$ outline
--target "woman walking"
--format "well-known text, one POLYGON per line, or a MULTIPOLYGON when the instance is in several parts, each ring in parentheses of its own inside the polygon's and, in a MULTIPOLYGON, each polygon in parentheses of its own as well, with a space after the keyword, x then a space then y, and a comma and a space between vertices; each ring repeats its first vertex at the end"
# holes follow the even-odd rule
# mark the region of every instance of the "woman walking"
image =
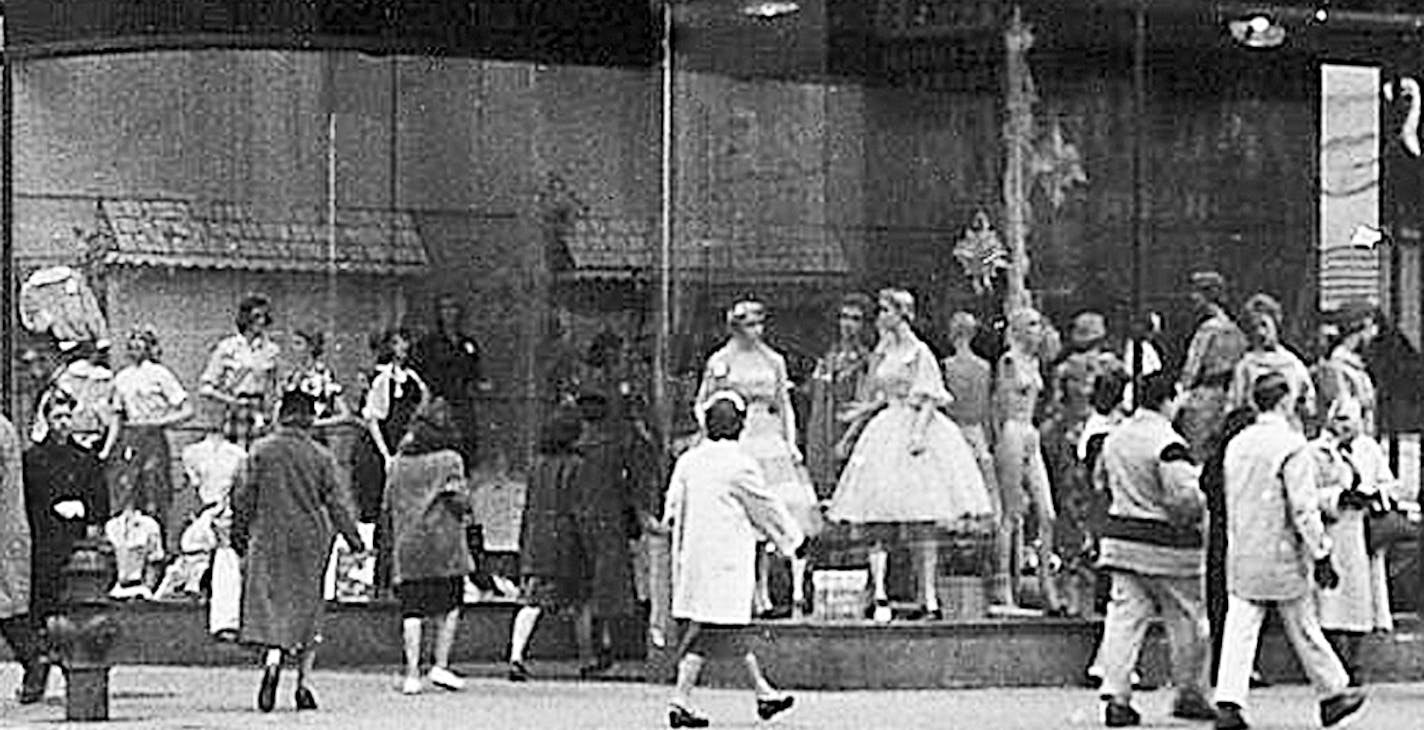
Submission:
POLYGON ((1360 685, 1360 647, 1366 634, 1391 631, 1394 627, 1390 609, 1384 550, 1371 550, 1366 517, 1371 512, 1393 508, 1401 499, 1402 486, 1390 471, 1386 454, 1378 442, 1364 433, 1363 408, 1359 402, 1348 396, 1336 399, 1328 410, 1324 433, 1313 442, 1319 459, 1322 516, 1333 547, 1332 555, 1340 580, 1338 587, 1319 592, 1320 625, 1350 677, 1351 685, 1360 685))
POLYGON ((794 555, 804 542, 804 535, 782 500, 766 486, 759 464, 738 443, 748 406, 735 391, 711 393, 699 409, 706 431, 706 439, 677 459, 666 495, 663 525, 672 534, 673 588, 672 615, 681 630, 675 694, 669 703, 669 723, 672 728, 710 726, 710 719, 692 706, 690 696, 706 659, 740 657, 756 688, 758 716, 765 721, 792 707, 793 697, 775 690, 763 674, 757 656, 744 645, 742 632, 751 620, 750 608, 755 587, 755 556, 761 539, 772 543, 783 554, 794 555))
POLYGON ((915 300, 907 290, 887 289, 880 291, 877 324, 880 334, 858 402, 848 410, 854 446, 827 513, 830 520, 849 523, 871 542, 869 561, 873 595, 872 618, 883 623, 891 619, 886 583, 889 542, 906 540, 918 551, 923 614, 928 619, 943 617, 936 587, 940 530, 976 525, 993 514, 992 504, 974 453, 956 425, 938 409, 950 401, 936 356, 911 328, 915 300))
POLYGON ((315 413, 312 399, 299 391, 284 393, 278 413, 279 429, 254 443, 244 469, 233 487, 232 547, 245 557, 241 602, 240 641, 266 648, 257 705, 263 713, 273 710, 283 656, 297 658, 298 674, 295 701, 298 710, 316 709, 317 703, 309 684, 324 605, 322 585, 335 532, 339 532, 356 554, 366 551, 348 502, 336 479, 334 458, 308 434, 315 413))
POLYGON ((392 580, 401 609, 406 672, 401 691, 409 696, 424 690, 420 674, 423 622, 428 619, 437 623, 432 666, 427 677, 432 685, 454 691, 465 688, 465 681, 449 669, 449 658, 457 631, 463 599, 464 577, 474 571, 474 562, 465 541, 465 528, 470 508, 462 456, 455 450, 459 439, 443 401, 436 401, 433 407, 415 417, 390 466, 384 498, 385 508, 391 516, 393 544, 392 580))
MULTIPOLYGON (((820 525, 816 494, 797 447, 797 426, 790 395, 792 385, 787 372, 785 358, 763 341, 766 315, 764 304, 754 301, 741 301, 727 313, 727 322, 731 335, 727 343, 708 358, 696 403, 705 405, 711 394, 723 390, 736 391, 747 403, 746 426, 740 438, 742 444, 760 465, 768 488, 781 498, 806 534, 816 534, 820 525)), ((775 613, 768 582, 770 556, 764 554, 758 560, 756 606, 761 614, 769 616, 775 613)), ((792 613, 803 606, 805 561, 792 559, 792 613)))

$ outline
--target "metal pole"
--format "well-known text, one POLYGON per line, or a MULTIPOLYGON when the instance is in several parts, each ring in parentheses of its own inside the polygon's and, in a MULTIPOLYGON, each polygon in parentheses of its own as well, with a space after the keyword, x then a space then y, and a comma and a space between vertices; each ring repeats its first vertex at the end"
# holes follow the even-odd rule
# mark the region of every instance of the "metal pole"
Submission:
POLYGON ((661 161, 659 243, 656 256, 657 274, 654 305, 655 309, 654 376, 652 388, 657 434, 664 468, 671 450, 672 408, 669 402, 668 383, 670 372, 670 349, 672 330, 671 312, 672 296, 672 252, 674 213, 673 144, 674 87, 673 8, 669 2, 662 2, 661 44, 662 61, 661 78, 661 161))
POLYGON ((329 108, 327 114, 327 177, 326 202, 327 274, 326 329, 329 337, 336 335, 336 313, 338 304, 337 275, 337 189, 336 181, 337 167, 336 132, 336 115, 333 109, 329 108))
MULTIPOLYGON (((1381 127, 1378 140, 1379 178, 1379 207, 1381 218, 1380 223, 1388 249, 1388 317, 1393 327, 1400 328, 1402 311, 1401 290, 1401 273, 1402 267, 1393 168, 1393 160, 1396 152, 1393 135, 1387 127, 1390 109, 1381 99, 1380 113, 1381 127)), ((1387 436, 1388 462, 1392 473, 1399 474, 1400 452, 1399 426, 1392 417, 1387 436)), ((1389 410, 1393 414, 1393 391, 1389 388, 1379 388, 1379 411, 1389 410)), ((1387 59, 1381 68, 1381 78, 1393 84, 1397 78, 1397 65, 1387 59)))
POLYGON ((1130 375, 1133 383, 1131 408, 1135 408, 1141 392, 1142 350, 1141 332, 1135 324, 1142 318, 1143 280, 1143 250, 1147 233, 1147 214, 1145 202, 1145 150, 1148 120, 1146 116, 1147 52, 1147 0, 1138 0, 1136 8, 1133 61, 1133 93, 1134 127, 1132 144, 1133 210, 1133 238, 1131 256, 1132 289, 1131 296, 1131 337, 1132 371, 1130 375))

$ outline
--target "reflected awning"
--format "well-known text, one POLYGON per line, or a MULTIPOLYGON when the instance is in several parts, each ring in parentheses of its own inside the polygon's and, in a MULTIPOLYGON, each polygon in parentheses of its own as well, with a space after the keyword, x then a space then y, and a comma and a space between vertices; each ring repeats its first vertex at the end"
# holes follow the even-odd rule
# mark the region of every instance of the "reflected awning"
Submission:
MULTIPOLYGON (((671 264, 675 278, 706 278, 721 282, 819 280, 837 280, 849 275, 844 239, 849 233, 842 228, 751 223, 747 225, 704 227, 690 225, 674 239, 671 264)), ((579 279, 637 279, 652 282, 657 270, 658 229, 651 221, 604 219, 579 219, 561 242, 567 254, 559 275, 579 279)))
POLYGON ((102 199, 99 204, 101 239, 105 249, 97 259, 107 265, 249 270, 350 273, 384 275, 407 275, 420 273, 428 267, 428 258, 413 217, 406 211, 343 209, 336 212, 334 248, 330 239, 331 229, 320 210, 294 211, 279 217, 261 218, 241 203, 151 199, 102 199))

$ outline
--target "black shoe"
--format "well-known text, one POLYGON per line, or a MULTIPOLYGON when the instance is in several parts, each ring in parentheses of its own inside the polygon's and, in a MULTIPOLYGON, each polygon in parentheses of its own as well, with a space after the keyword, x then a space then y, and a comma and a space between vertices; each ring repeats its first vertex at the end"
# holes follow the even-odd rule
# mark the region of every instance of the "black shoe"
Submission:
POLYGON ((1249 687, 1253 689, 1270 687, 1273 684, 1258 670, 1253 670, 1250 677, 1249 683, 1249 687))
POLYGON ((270 712, 275 708, 276 694, 280 677, 280 665, 271 665, 264 668, 257 698, 258 709, 263 712, 270 712))
POLYGON ((1336 725, 1358 712, 1365 703, 1366 696, 1364 692, 1358 689, 1348 689, 1339 694, 1322 701, 1320 705, 1321 722, 1324 727, 1331 727, 1336 725))
POLYGON ((710 719, 687 708, 676 705, 669 705, 669 727, 674 728, 703 728, 711 726, 710 719))
POLYGON ((296 689, 294 697, 296 709, 299 711, 308 710, 315 710, 319 708, 315 697, 309 687, 301 686, 296 689))
POLYGON ((1233 703, 1217 703, 1217 714, 1215 724, 1215 730, 1247 730, 1249 726, 1242 715, 1240 706, 1233 703))
POLYGON ((510 682, 527 682, 532 677, 525 664, 521 661, 514 661, 510 663, 507 677, 510 682))
POLYGON ((1213 721, 1219 716, 1216 710, 1198 691, 1179 694, 1173 705, 1172 716, 1181 719, 1196 721, 1213 721))
POLYGON ((790 695, 782 695, 781 697, 770 699, 757 698, 757 713, 760 719, 765 720, 769 720, 781 713, 791 708, 794 703, 794 697, 790 695))
POLYGON ((1107 704, 1105 715, 1105 723, 1107 727, 1121 727, 1136 726, 1141 724, 1141 715, 1128 704, 1114 701, 1107 704))
POLYGON ((16 694, 17 701, 21 704, 33 704, 42 701, 46 692, 51 665, 47 660, 40 659, 25 667, 21 685, 16 694))

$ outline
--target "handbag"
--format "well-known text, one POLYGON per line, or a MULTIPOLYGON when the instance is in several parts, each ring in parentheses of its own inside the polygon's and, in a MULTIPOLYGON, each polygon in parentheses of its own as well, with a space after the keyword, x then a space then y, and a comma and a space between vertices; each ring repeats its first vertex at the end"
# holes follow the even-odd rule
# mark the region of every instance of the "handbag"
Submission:
POLYGON ((1365 525, 1366 541, 1370 553, 1378 554, 1397 543, 1415 539, 1419 532, 1419 527, 1410 521, 1406 512, 1396 509, 1372 510, 1366 514, 1365 525))

